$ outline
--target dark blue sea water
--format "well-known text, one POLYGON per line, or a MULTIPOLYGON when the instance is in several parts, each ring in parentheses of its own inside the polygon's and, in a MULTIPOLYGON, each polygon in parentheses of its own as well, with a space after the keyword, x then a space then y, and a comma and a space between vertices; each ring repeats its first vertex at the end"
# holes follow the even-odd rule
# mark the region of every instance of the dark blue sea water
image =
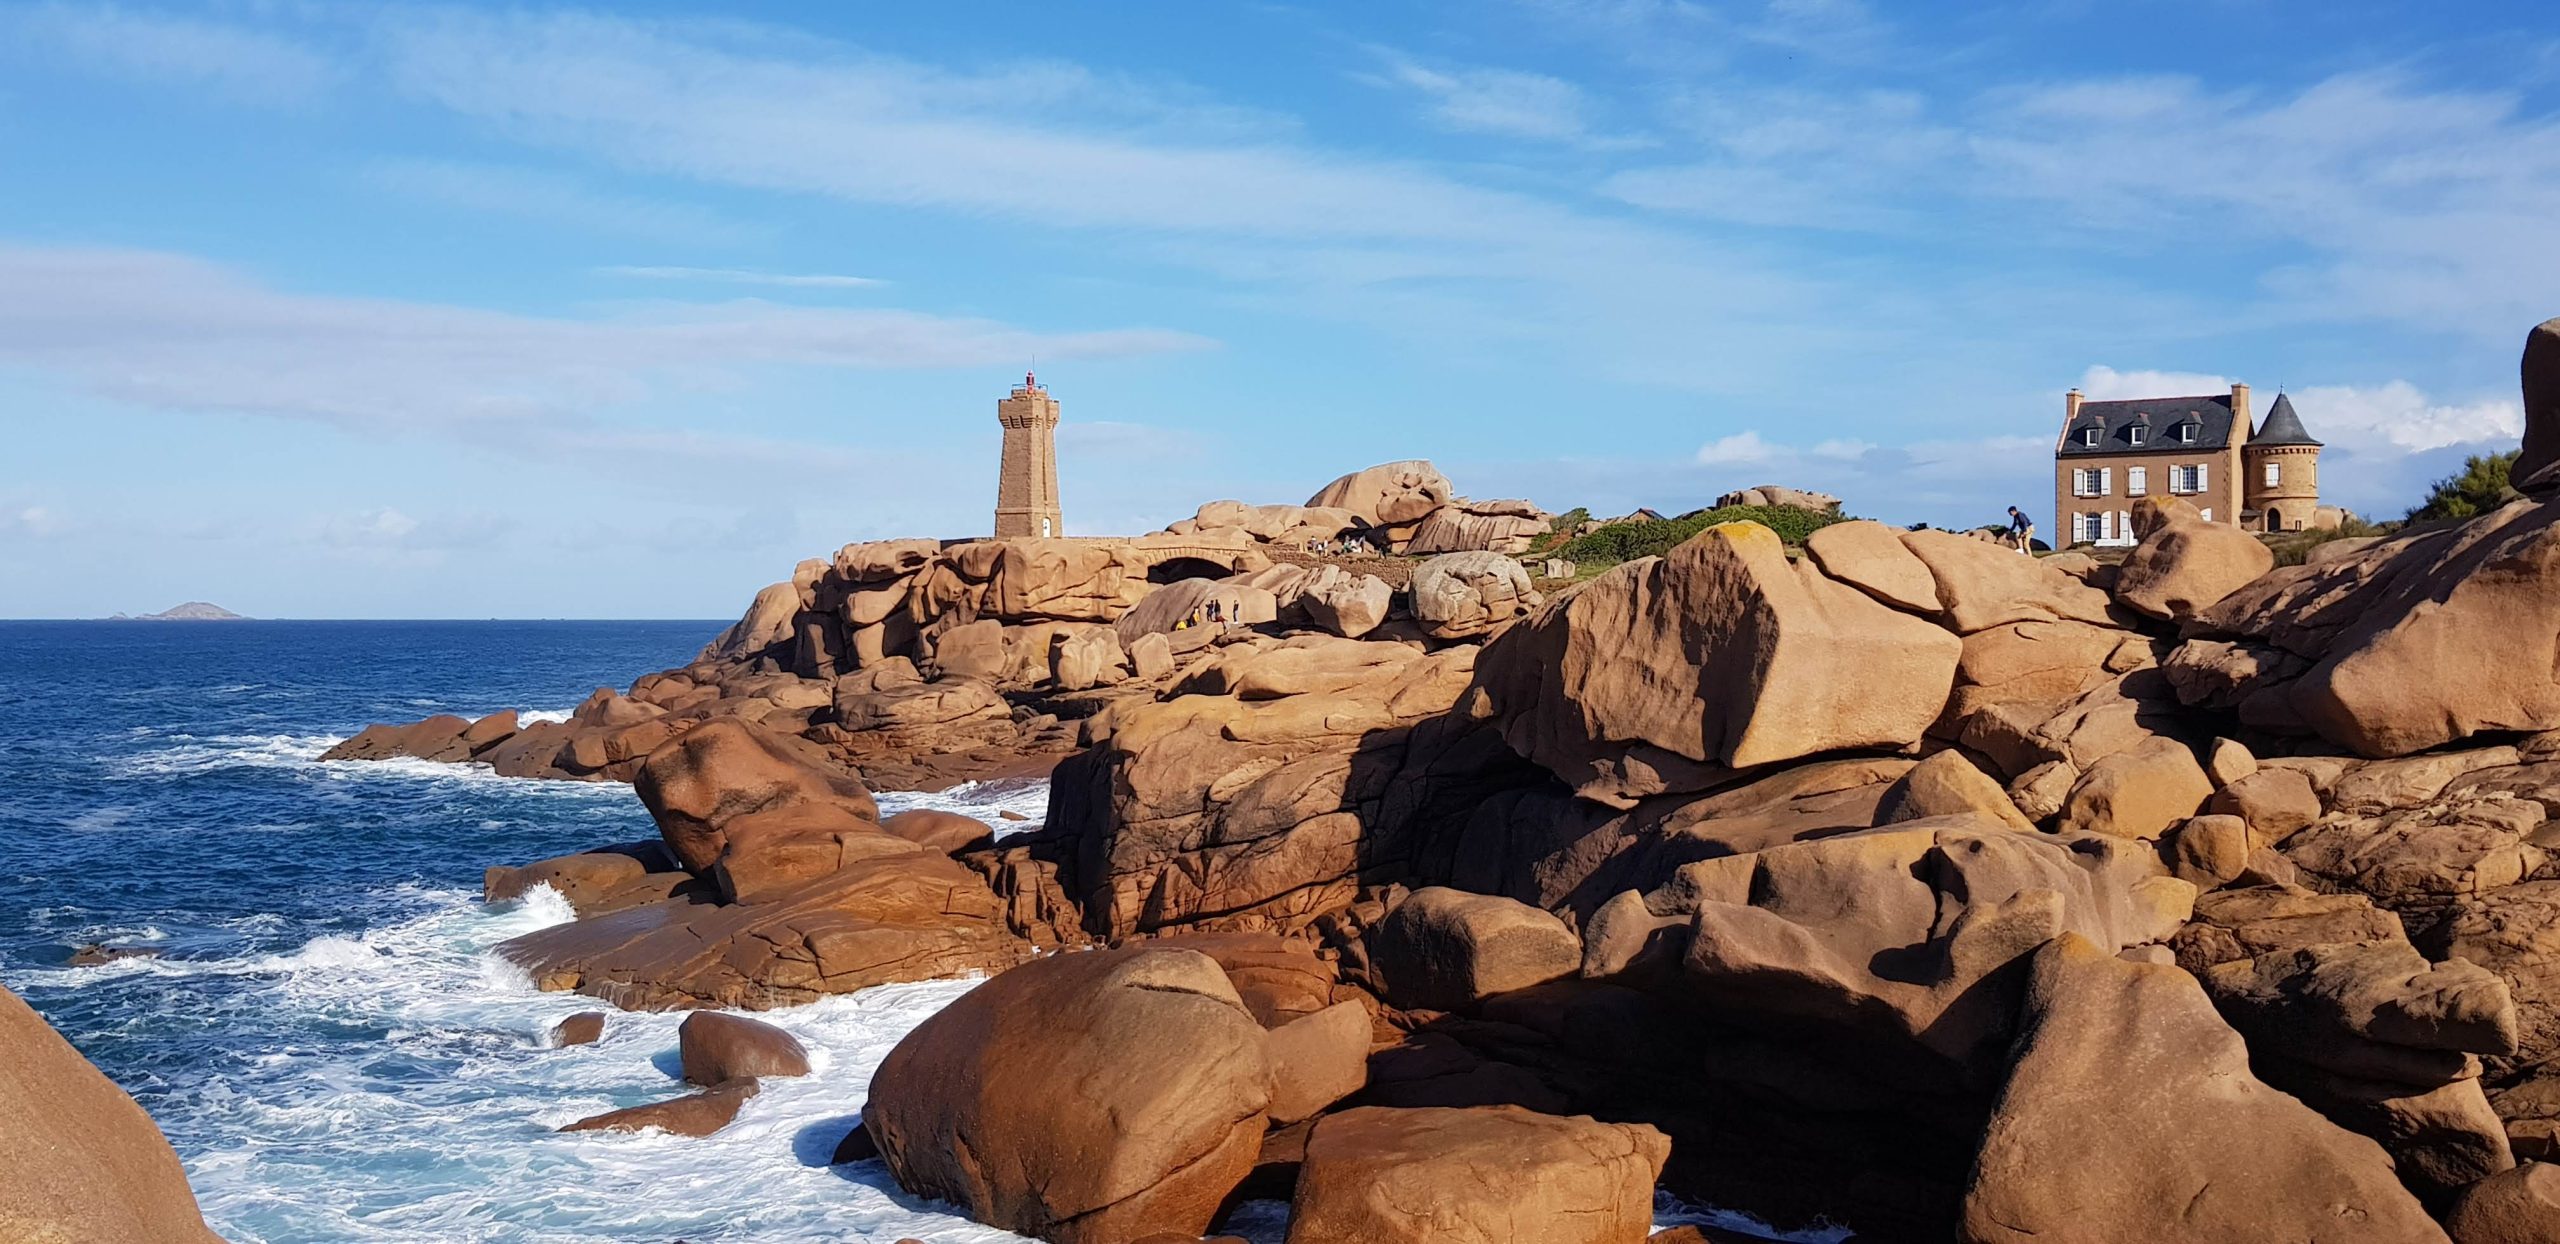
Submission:
MULTIPOLYGON (((502 779, 482 769, 415 762, 318 764, 320 751, 367 722, 515 707, 565 712, 591 690, 686 661, 722 623, 0 623, 0 945, 0 976, 155 1115, 182 1156, 213 1226, 234 1241, 831 1240, 1012 1240, 884 1191, 879 1177, 825 1167, 880 1055, 965 983, 895 986, 784 1013, 823 1062, 818 1075, 768 1088, 728 1131, 710 1139, 554 1134, 558 1123, 679 1092, 671 1072, 674 1016, 619 1017, 599 1046, 544 1049, 548 1025, 592 1001, 537 992, 486 949, 568 915, 550 896, 496 910, 476 901, 482 869, 654 833, 628 786, 502 779), (153 947, 164 957, 68 969, 69 950, 87 942, 153 947)), ((966 790, 938 799, 883 799, 989 813, 988 799, 1038 815, 1040 791, 972 799, 966 790)))

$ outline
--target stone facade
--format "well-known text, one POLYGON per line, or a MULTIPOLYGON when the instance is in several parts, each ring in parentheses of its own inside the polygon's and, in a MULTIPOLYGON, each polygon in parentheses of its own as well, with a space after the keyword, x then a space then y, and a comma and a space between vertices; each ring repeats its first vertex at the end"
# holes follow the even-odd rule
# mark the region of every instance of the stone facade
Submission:
POLYGON ((2250 424, 2249 389, 2235 384, 2230 394, 2114 402, 2086 402, 2076 388, 2065 396, 2066 422, 2057 445, 2055 467, 2055 525, 2050 541, 2057 549, 2079 544, 2134 544, 2131 522, 2132 503, 2145 496, 2172 495, 2188 500, 2213 521, 2236 522, 2243 506, 2242 453, 2250 424))
POLYGON ((994 536, 1054 538, 1064 535, 1056 466, 1055 431, 1060 419, 1060 403, 1027 372, 1022 384, 1014 387, 997 406, 1003 437, 994 536))
POLYGON ((2175 495, 2193 504, 2208 520, 2242 525, 2253 530, 2297 530, 2334 523, 2336 513, 2319 507, 2317 485, 2318 442, 2307 436, 2287 397, 2280 395, 2263 428, 2254 432, 2249 385, 2235 383, 2228 394, 2092 402, 2075 389, 2065 397, 2065 422, 2055 450, 2055 524, 2049 542, 2059 549, 2079 544, 2130 545, 2136 541, 2131 522, 2134 503, 2145 496, 2175 495))
POLYGON ((2247 523, 2256 531, 2296 531, 2336 525, 2341 515, 2318 504, 2318 458, 2322 445, 2305 430, 2288 397, 2280 393, 2264 424, 2244 448, 2247 523))

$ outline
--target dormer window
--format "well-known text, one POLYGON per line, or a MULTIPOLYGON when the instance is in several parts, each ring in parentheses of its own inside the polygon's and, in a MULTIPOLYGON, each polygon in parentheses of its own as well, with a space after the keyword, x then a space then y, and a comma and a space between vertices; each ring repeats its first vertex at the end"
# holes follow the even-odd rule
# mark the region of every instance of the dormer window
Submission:
POLYGON ((2082 442, 2085 447, 2094 448, 2100 445, 2103 430, 2095 426, 2084 430, 2082 434, 2082 442))
POLYGON ((2183 423, 2176 426, 2177 441, 2182 444, 2192 444, 2196 440, 2198 425, 2194 423, 2183 423))
POLYGON ((2127 432, 2130 445, 2138 447, 2145 443, 2147 431, 2145 427, 2138 425, 2128 427, 2127 432))

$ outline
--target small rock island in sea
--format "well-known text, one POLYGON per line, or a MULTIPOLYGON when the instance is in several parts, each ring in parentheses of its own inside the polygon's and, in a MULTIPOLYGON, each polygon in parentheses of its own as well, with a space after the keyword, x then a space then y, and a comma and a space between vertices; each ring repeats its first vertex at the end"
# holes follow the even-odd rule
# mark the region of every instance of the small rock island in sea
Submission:
MULTIPOLYGON (((2319 544, 2284 567, 2265 540, 2169 495, 2131 504, 2132 547, 2034 557, 1987 538, 1841 518, 1827 499, 1763 488, 1748 520, 1701 522, 1665 550, 1580 578, 1548 539, 1574 529, 1521 502, 1469 502, 1422 460, 1354 471, 1297 506, 1214 501, 1161 532, 1125 539, 1061 538, 1047 405, 1007 398, 1008 455, 995 538, 861 542, 797 566, 686 665, 594 692, 566 722, 447 718, 368 728, 329 755, 484 763, 503 775, 632 783, 659 837, 487 871, 491 902, 550 886, 578 915, 498 948, 540 983, 634 1009, 760 1010, 930 976, 989 975, 888 1053, 838 1153, 990 1225, 1063 1244, 1198 1241, 1246 1199, 1289 1201, 1291 1243, 1637 1244, 1653 1232, 1657 1190, 1793 1230, 1834 1223, 1862 1242, 2512 1244, 2559 1239, 2560 895, 2560 333, 2556 320, 2529 338, 2518 498, 2474 518, 2319 544), (1049 814, 1029 833, 939 812, 883 817, 873 792, 1045 773, 1049 814)), ((28 1071, 85 1094, 52 1173, 70 1190, 119 1178, 135 1239, 178 1239, 192 1207, 168 1146, 40 1024, 1 1006, 33 1051, 28 1071)), ((811 1052, 754 1020, 705 1014, 680 1034, 690 1095, 570 1126, 709 1134, 811 1052)), ((1693 1225, 1654 1238, 1744 1239, 1693 1225)))
POLYGON ((201 601, 188 601, 160 612, 140 615, 115 614, 106 620, 123 621, 227 621, 250 620, 244 616, 217 605, 201 601))

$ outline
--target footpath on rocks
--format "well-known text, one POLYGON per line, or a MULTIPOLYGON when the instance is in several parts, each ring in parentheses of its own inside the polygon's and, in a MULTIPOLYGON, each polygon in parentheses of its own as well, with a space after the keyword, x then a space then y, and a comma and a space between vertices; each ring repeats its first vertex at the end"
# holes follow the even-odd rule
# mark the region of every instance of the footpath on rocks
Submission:
MULTIPOLYGON (((1765 526, 1733 522, 1578 583, 1535 579, 1519 559, 1534 511, 1462 500, 1425 462, 1355 472, 1299 506, 1215 505, 1139 539, 854 544, 769 589, 692 663, 592 697, 565 723, 446 719, 368 729, 333 755, 479 761, 508 774, 633 782, 661 837, 489 870, 493 902, 548 884, 580 917, 500 948, 541 983, 633 1008, 767 1009, 887 982, 983 972, 991 979, 915 1029, 882 1064, 843 1151, 990 1225, 1066 1244, 1202 1239, 1245 1199, 1288 1199, 1291 1241, 1641 1241, 1659 1190, 1789 1228, 1838 1223, 1861 1241, 2560 1242, 2560 925, 2560 481, 2560 320, 2527 349, 2526 497, 2474 520, 2329 545, 2300 567, 2172 498, 2140 503, 2137 545, 2119 566, 1854 520, 1822 526, 1794 549, 1765 526), (871 792, 1046 773, 1050 814, 1028 834, 940 813, 882 817, 871 792), (1405 585, 1292 556, 1348 532, 1420 560, 1405 585)), ((691 1096, 578 1125, 714 1131, 804 1051, 723 1015, 685 1036, 691 1096)))

